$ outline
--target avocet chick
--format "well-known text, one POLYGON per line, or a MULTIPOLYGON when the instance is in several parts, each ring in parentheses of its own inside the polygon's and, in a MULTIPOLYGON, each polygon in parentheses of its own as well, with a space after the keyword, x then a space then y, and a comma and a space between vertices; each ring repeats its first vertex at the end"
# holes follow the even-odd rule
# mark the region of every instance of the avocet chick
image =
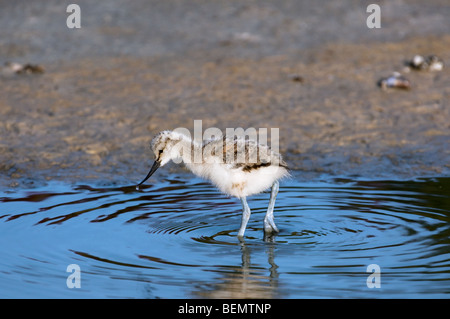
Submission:
POLYGON ((224 193, 238 198, 242 201, 243 213, 240 228, 238 232, 238 237, 242 238, 251 214, 246 198, 252 195, 257 194, 271 187, 270 202, 264 220, 264 231, 266 236, 279 231, 275 224, 273 212, 276 198, 279 188, 279 180, 289 175, 287 165, 282 159, 281 155, 271 150, 268 146, 259 144, 255 141, 237 137, 226 137, 209 140, 201 144, 193 140, 189 137, 176 131, 162 131, 154 137, 151 143, 151 148, 155 155, 155 161, 144 180, 137 185, 137 188, 146 181, 160 167, 172 160, 177 163, 183 162, 188 169, 196 175, 210 181, 220 190, 224 193))

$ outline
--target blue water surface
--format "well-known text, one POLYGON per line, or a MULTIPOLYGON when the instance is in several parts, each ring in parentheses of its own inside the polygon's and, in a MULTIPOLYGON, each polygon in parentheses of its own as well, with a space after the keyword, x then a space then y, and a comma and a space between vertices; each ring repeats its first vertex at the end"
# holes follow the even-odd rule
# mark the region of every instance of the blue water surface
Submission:
POLYGON ((426 178, 409 181, 370 181, 338 179, 323 182, 305 183, 292 179, 282 182, 275 209, 275 221, 281 232, 270 238, 263 238, 263 220, 270 194, 264 193, 248 199, 252 214, 243 242, 237 239, 242 209, 239 199, 224 196, 207 182, 182 175, 175 175, 136 191, 135 186, 108 186, 74 185, 54 182, 40 188, 0 191, 0 298, 450 298, 450 178, 426 178), (66 267, 75 263, 80 269, 78 280, 66 267), (366 268, 372 264, 379 265, 379 276, 366 268), (70 288, 77 281, 81 288, 70 288))

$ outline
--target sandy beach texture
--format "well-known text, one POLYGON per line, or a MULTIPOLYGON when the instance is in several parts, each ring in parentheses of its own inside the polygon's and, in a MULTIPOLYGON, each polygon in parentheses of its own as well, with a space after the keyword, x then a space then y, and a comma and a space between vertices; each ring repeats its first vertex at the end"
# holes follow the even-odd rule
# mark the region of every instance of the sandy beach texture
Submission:
MULTIPOLYGON (((299 180, 319 180, 325 178, 414 178, 422 176, 448 176, 450 172, 450 3, 446 1, 377 1, 381 9, 381 29, 369 29, 366 24, 368 1, 197 1, 78 1, 81 11, 81 29, 69 29, 66 25, 66 1, 46 1, 1 2, 0 7, 0 176, 2 187, 28 187, 54 180, 76 183, 132 184, 144 177, 152 160, 148 142, 159 130, 183 127, 193 130, 193 120, 203 120, 203 128, 280 128, 280 151, 299 180), (415 54, 439 56, 447 65, 441 72, 412 71, 405 65, 415 54), (411 83, 411 90, 382 90, 376 82, 395 71, 402 73, 411 83), (15 74, 3 62, 38 64, 45 71, 41 74, 15 74)), ((184 170, 172 165, 168 170, 161 170, 159 177, 184 170)))

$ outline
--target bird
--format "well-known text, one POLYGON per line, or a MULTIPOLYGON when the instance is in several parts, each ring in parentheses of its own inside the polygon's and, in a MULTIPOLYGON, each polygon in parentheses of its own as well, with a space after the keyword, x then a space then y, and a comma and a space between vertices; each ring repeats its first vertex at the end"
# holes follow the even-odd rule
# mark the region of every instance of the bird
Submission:
POLYGON ((266 145, 258 143, 254 140, 234 135, 216 137, 200 142, 193 140, 186 134, 176 131, 165 130, 158 133, 152 140, 150 146, 155 156, 155 160, 147 175, 136 187, 137 189, 151 177, 157 169, 172 161, 178 164, 182 163, 195 175, 211 182, 223 193, 240 199, 243 208, 241 224, 236 237, 243 239, 246 227, 251 215, 251 211, 247 202, 247 197, 264 191, 271 188, 269 205, 264 220, 264 235, 269 236, 280 231, 274 221, 274 210, 275 202, 279 189, 279 181, 284 178, 290 176, 287 164, 278 153, 272 150, 266 145))

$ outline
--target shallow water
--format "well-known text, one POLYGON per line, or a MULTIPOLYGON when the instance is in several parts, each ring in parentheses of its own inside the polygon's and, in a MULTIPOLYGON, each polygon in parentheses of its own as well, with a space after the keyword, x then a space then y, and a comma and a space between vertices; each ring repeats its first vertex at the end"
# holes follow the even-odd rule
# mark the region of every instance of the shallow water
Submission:
POLYGON ((241 201, 221 194, 207 183, 190 177, 174 175, 168 179, 137 191, 134 186, 120 187, 99 187, 53 183, 41 188, 0 192, 0 297, 41 298, 251 298, 450 298, 450 178, 420 179, 412 181, 356 181, 340 179, 317 183, 299 183, 294 180, 283 181, 276 203, 275 220, 280 230, 277 236, 264 239, 262 222, 268 202, 268 192, 248 199, 252 214, 244 241, 240 242, 236 237, 241 215, 241 201), (80 269, 80 288, 68 288, 67 279, 72 273, 66 271, 69 264, 77 264, 80 269), (380 266, 380 288, 368 288, 367 279, 373 273, 366 270, 371 263, 380 266))

